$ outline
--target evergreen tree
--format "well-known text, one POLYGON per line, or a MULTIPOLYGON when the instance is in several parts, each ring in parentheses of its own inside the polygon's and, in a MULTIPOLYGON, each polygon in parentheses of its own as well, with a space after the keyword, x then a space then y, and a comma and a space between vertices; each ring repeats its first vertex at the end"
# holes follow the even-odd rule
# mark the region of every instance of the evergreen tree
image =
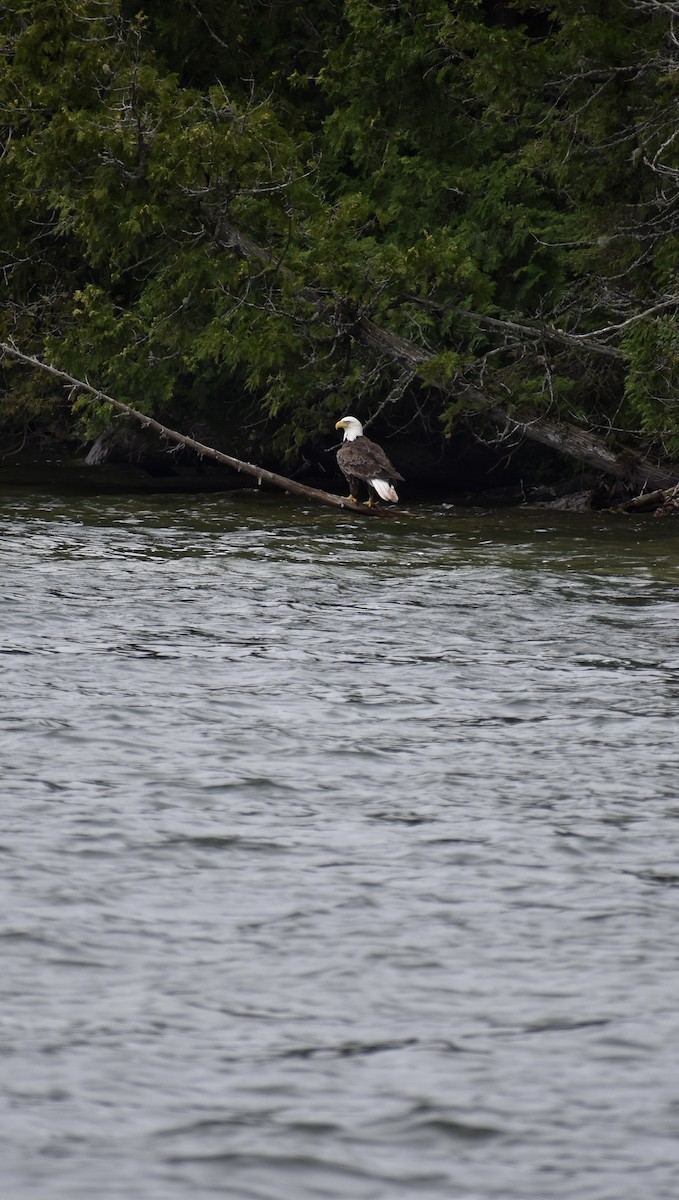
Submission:
MULTIPOLYGON (((394 6, 362 0, 310 5, 275 0, 133 5, 115 0, 27 0, 0 14, 2 159, 0 163, 2 335, 158 416, 189 425, 206 416, 237 428, 250 423, 278 451, 302 445, 345 407, 448 430, 464 416, 481 432, 497 406, 519 420, 566 419, 667 455, 679 450, 677 292, 679 197, 676 6, 655 0, 604 0, 588 7, 561 0, 542 10, 525 3, 423 0, 394 6)), ((50 405, 42 384, 6 368, 7 410, 22 416, 50 405)), ((82 427, 93 431, 103 416, 79 400, 82 427)))

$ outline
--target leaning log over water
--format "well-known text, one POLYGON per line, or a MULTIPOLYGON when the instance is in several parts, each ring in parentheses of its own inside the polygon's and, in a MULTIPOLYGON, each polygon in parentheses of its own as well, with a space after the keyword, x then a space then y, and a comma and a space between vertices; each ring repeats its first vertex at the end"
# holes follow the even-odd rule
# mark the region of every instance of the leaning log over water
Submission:
POLYGON ((153 429, 165 439, 189 447, 201 456, 213 458, 239 472, 257 479, 258 484, 265 482, 290 494, 297 495, 314 503, 338 508, 361 515, 381 518, 394 516, 405 515, 402 510, 367 505, 330 493, 310 487, 266 469, 234 457, 169 428, 153 418, 110 396, 92 385, 32 356, 25 354, 9 343, 0 342, 0 352, 56 378, 69 386, 72 391, 83 391, 139 422, 145 427, 153 429))
MULTIPOLYGON (((525 437, 621 481, 640 487, 666 488, 679 481, 679 464, 672 463, 666 466, 649 461, 640 454, 630 450, 620 451, 612 449, 596 433, 563 421, 557 421, 540 414, 507 411, 479 386, 467 380, 461 386, 467 399, 503 431, 510 429, 525 437)), ((376 323, 364 314, 352 313, 347 304, 334 297, 335 305, 344 312, 342 329, 346 335, 367 347, 381 357, 398 364, 447 397, 456 398, 458 393, 448 380, 439 376, 434 369, 436 353, 376 323)), ((495 322, 508 329, 511 323, 515 332, 523 328, 523 337, 553 339, 579 346, 583 352, 613 357, 622 362, 622 352, 601 342, 593 335, 572 335, 560 330, 527 329, 514 323, 495 322)), ((225 246, 249 260, 284 271, 279 259, 235 227, 223 223, 222 232, 225 246)), ((310 286, 304 286, 298 294, 322 314, 327 310, 328 294, 310 286)), ((622 330, 631 323, 678 303, 679 297, 673 297, 617 326, 611 326, 597 332, 604 334, 622 330)))
POLYGON ((654 516, 676 515, 679 510, 679 483, 671 487, 663 489, 659 489, 641 494, 620 505, 620 511, 629 512, 654 510, 654 516))

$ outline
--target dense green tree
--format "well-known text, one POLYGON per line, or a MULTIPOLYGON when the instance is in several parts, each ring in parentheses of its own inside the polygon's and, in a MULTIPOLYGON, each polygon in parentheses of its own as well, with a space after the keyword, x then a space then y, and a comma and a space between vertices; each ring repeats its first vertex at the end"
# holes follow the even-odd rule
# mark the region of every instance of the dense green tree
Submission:
MULTIPOLYGON (((565 0, 546 6, 429 0, 393 5, 357 0, 311 6, 284 0, 131 5, 117 0, 26 0, 0 12, 0 53, 2 337, 92 380, 134 405, 188 427, 207 417, 280 449, 302 445, 344 407, 446 431, 464 417, 480 432, 511 418, 522 424, 564 419, 660 456, 679 450, 678 368, 679 120, 676 5, 653 0, 606 0, 586 6, 565 0)), ((7 410, 19 417, 47 411, 46 385, 6 368, 7 410)), ((79 400, 82 428, 96 429, 100 414, 79 400)))

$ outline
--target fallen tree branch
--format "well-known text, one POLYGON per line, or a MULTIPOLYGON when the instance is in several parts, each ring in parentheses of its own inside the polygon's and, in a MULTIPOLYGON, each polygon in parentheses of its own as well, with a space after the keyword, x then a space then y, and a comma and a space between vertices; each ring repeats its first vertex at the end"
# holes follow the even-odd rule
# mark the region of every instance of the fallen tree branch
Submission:
POLYGON ((618 506, 617 511, 622 512, 628 512, 652 509, 659 510, 666 506, 673 506, 679 499, 679 483, 667 488, 654 490, 639 495, 618 506))
MULTIPOLYGON (((629 451, 615 452, 597 435, 567 422, 556 422, 540 416, 533 418, 520 413, 510 414, 486 393, 474 384, 465 383, 464 390, 473 404, 501 428, 513 427, 526 437, 562 454, 576 459, 599 471, 640 486, 666 487, 679 481, 679 465, 675 464, 665 468, 629 451)), ((431 362, 435 357, 401 336, 380 327, 367 318, 363 318, 358 325, 356 335, 368 346, 415 370, 431 362)), ((425 382, 452 397, 455 393, 447 382, 433 378, 427 373, 425 382)))
POLYGON ((382 517, 407 515, 404 511, 359 503, 321 490, 312 488, 266 469, 234 457, 169 428, 155 419, 114 398, 97 388, 33 356, 25 354, 12 344, 0 341, 0 349, 2 353, 28 366, 48 374, 66 384, 73 390, 85 392, 160 434, 164 439, 189 447, 202 457, 209 457, 256 479, 259 484, 265 482, 286 492, 319 504, 367 516, 382 517))
MULTIPOLYGON (((540 416, 534 418, 506 412, 491 396, 469 381, 463 380, 456 391, 449 381, 433 376, 430 367, 437 357, 410 340, 380 326, 364 315, 357 316, 355 321, 347 320, 345 328, 348 335, 375 352, 402 365, 447 397, 454 398, 463 390, 474 405, 501 428, 514 427, 526 437, 611 476, 642 488, 647 487, 665 488, 679 481, 679 464, 661 466, 631 451, 615 452, 597 435, 567 422, 556 422, 540 416)), ((226 224, 222 229, 223 245, 235 250, 245 258, 280 271, 286 270, 268 251, 235 227, 226 224)), ((311 286, 303 286, 297 294, 322 313, 327 309, 329 295, 311 286)), ((571 345, 574 341, 582 351, 593 350, 611 355, 617 359, 620 352, 612 348, 586 342, 585 338, 594 335, 571 335, 560 332, 561 339, 566 338, 571 345)), ((666 307, 675 301, 667 301, 639 317, 651 315, 661 307, 666 307)))

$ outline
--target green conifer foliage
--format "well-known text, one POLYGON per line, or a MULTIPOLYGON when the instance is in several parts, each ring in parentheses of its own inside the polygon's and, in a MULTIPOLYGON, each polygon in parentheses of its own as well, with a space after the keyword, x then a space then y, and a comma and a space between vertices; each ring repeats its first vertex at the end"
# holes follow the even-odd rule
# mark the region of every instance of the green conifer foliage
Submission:
MULTIPOLYGON (((1 333, 148 412, 189 423, 207 416, 255 424, 267 446, 293 453, 345 407, 450 428, 464 416, 482 428, 478 397, 528 418, 548 413, 669 454, 679 449, 677 322, 679 242, 679 71, 674 6, 657 0, 605 0, 590 6, 559 0, 550 5, 415 0, 392 6, 368 0, 306 4, 265 0, 130 4, 116 0, 26 0, 0 13, 0 203, 1 333), (365 334, 369 326, 413 348, 412 362, 365 334)), ((49 404, 43 388, 7 368, 6 382, 14 414, 49 404)), ((91 433, 101 416, 87 404, 80 414, 91 433)))

